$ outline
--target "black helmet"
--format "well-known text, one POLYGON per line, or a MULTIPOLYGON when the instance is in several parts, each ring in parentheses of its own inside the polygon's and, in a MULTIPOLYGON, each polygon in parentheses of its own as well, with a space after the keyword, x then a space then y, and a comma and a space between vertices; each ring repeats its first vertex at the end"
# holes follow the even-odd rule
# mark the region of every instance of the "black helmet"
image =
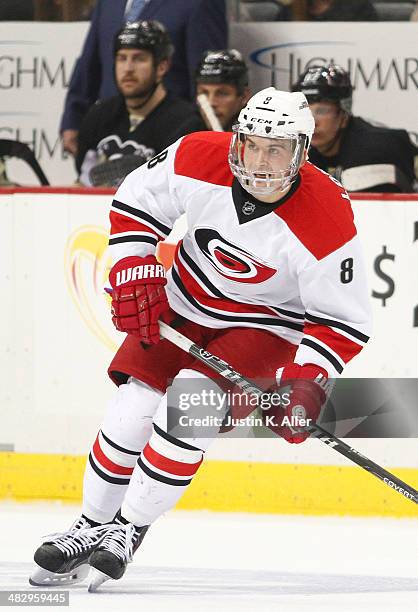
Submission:
POLYGON ((248 68, 240 52, 234 49, 229 49, 225 50, 219 50, 215 51, 209 50, 204 53, 196 69, 195 78, 197 82, 204 83, 226 83, 235 85, 240 93, 248 84, 248 68))
POLYGON ((149 21, 127 22, 124 26, 117 34, 114 41, 114 53, 123 48, 143 49, 148 50, 152 53, 156 64, 163 60, 170 58, 174 50, 168 33, 165 27, 159 21, 149 21))
POLYGON ((304 93, 309 103, 319 102, 323 100, 330 100, 338 103, 344 112, 351 113, 353 88, 351 83, 349 74, 341 67, 335 64, 330 64, 326 66, 312 66, 300 75, 299 79, 292 87, 292 91, 300 91, 304 93))

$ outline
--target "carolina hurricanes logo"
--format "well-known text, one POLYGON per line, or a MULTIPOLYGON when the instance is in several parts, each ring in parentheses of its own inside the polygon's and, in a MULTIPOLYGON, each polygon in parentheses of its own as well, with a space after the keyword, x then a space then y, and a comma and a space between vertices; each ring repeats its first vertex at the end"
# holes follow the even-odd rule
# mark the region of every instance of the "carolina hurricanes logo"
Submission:
POLYGON ((269 267, 251 254, 239 247, 225 240, 217 231, 207 228, 195 229, 194 235, 197 245, 213 267, 223 276, 227 279, 245 283, 259 283, 267 280, 275 274, 277 270, 269 267))

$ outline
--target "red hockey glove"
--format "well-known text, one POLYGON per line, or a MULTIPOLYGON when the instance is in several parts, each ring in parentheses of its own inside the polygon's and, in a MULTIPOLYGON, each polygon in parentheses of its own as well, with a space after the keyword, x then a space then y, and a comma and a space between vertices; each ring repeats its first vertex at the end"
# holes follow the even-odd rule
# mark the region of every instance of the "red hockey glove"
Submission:
POLYGON ((276 376, 278 387, 290 386, 291 391, 288 404, 283 403, 279 410, 274 407, 265 412, 265 416, 274 416, 274 425, 266 421, 267 426, 290 443, 302 443, 309 437, 310 433, 302 430, 318 420, 321 409, 327 398, 328 375, 325 369, 312 364, 299 365, 292 363, 277 370, 276 376), (307 422, 308 418, 312 420, 307 422))
POLYGON ((158 320, 169 313, 169 305, 164 287, 167 282, 163 265, 159 263, 152 254, 145 257, 132 256, 125 258, 116 263, 110 271, 109 280, 112 287, 112 320, 115 326, 119 330, 138 337, 147 344, 157 344, 160 340, 158 320))

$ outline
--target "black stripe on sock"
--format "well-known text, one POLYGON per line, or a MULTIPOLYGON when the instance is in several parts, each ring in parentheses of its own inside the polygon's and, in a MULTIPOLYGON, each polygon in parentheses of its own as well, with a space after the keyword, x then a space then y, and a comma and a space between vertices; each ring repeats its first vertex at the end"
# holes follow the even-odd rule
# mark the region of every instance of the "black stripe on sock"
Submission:
POLYGON ((203 450, 179 440, 173 436, 162 430, 159 426, 154 423, 153 426, 156 433, 169 442, 181 448, 189 450, 198 451, 203 450))
POLYGON ((143 470, 145 474, 154 479, 169 485, 176 486, 186 486, 190 483, 192 479, 184 480, 178 480, 166 477, 158 473, 153 471, 145 465, 140 456, 137 463, 142 470, 143 470))
POLYGON ((104 434, 102 430, 99 431, 102 435, 104 440, 111 446, 115 449, 126 454, 131 455, 137 456, 139 455, 141 451, 134 451, 128 450, 118 445, 110 439, 104 434))
POLYGON ((92 457, 91 452, 89 455, 89 462, 92 468, 98 476, 107 482, 114 484, 121 485, 129 485, 130 477, 123 479, 110 476, 101 470, 95 463, 92 457))

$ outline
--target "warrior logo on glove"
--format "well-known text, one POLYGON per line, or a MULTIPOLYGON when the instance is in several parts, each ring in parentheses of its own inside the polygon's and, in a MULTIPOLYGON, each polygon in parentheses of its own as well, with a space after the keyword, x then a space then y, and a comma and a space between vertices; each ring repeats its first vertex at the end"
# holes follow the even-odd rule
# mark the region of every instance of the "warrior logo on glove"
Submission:
POLYGON ((120 270, 116 274, 116 286, 118 287, 132 281, 155 278, 159 277, 166 278, 164 267, 160 264, 150 264, 146 265, 140 265, 120 270))
POLYGON ((164 268, 153 255, 145 257, 134 256, 125 258, 116 263, 111 270, 109 280, 112 287, 112 320, 117 330, 136 336, 143 342, 147 344, 157 344, 160 339, 158 321, 160 319, 170 322, 172 318, 169 305, 164 287, 167 281, 164 268))

